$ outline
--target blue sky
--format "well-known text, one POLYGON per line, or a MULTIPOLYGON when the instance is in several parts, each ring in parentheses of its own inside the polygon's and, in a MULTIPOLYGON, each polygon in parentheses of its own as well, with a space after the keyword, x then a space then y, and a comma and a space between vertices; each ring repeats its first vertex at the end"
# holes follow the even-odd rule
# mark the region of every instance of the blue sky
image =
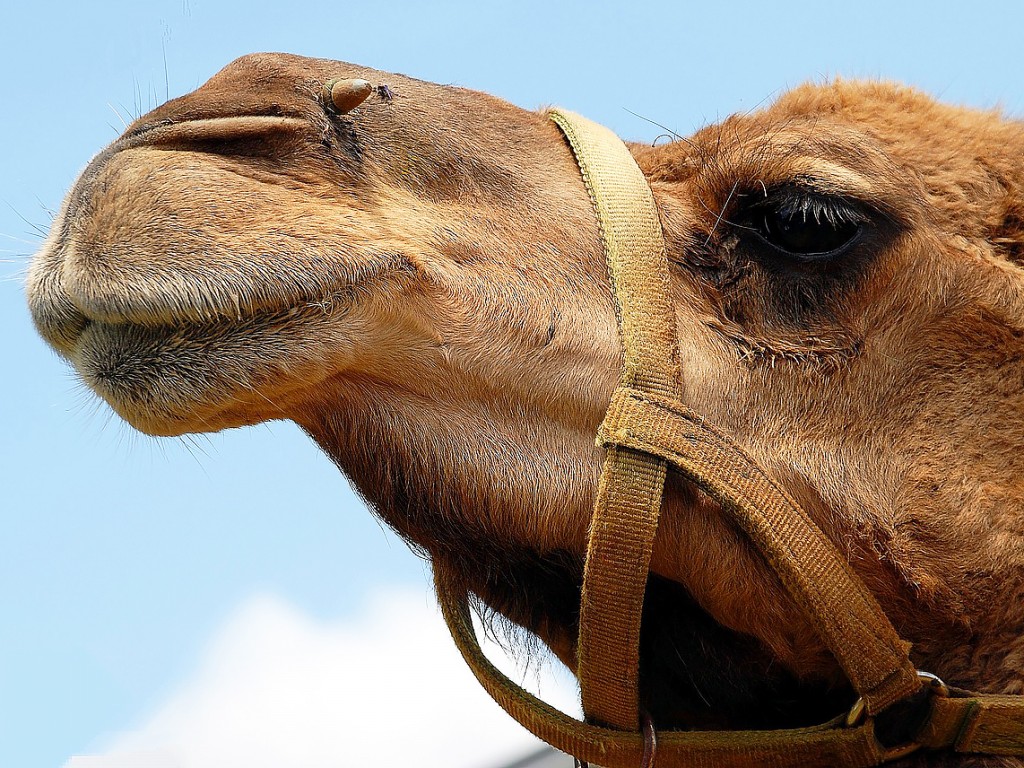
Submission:
MULTIPOLYGON (((20 285, 28 260, 75 175, 135 115, 197 86, 239 54, 272 49, 337 59, 484 90, 529 108, 559 103, 605 123, 627 138, 650 141, 663 131, 630 113, 642 114, 683 134, 733 112, 750 110, 795 83, 837 76, 897 79, 917 85, 943 99, 1024 114, 1024 65, 1019 58, 1024 5, 1016 2, 704 3, 437 3, 229 3, 204 0, 93 3, 5 3, 0 13, 0 93, 0 350, 4 363, 0 386, 0 765, 39 768, 64 765, 74 755, 109 755, 118 745, 151 750, 159 724, 164 742, 193 739, 200 725, 179 714, 200 702, 212 680, 229 680, 217 661, 245 657, 228 644, 252 633, 293 638, 279 647, 301 654, 327 637, 342 647, 370 649, 353 632, 389 626, 380 606, 402 606, 421 623, 433 620, 408 605, 425 605, 425 568, 361 506, 335 468, 293 426, 277 424, 186 440, 156 440, 134 433, 97 402, 32 333, 20 285)), ((443 654, 413 632, 407 650, 414 661, 418 645, 443 654)), ((493 753, 530 747, 510 736, 493 753)), ((485 742, 473 766, 492 766, 485 742)), ((275 728, 271 711, 263 728, 275 728)))

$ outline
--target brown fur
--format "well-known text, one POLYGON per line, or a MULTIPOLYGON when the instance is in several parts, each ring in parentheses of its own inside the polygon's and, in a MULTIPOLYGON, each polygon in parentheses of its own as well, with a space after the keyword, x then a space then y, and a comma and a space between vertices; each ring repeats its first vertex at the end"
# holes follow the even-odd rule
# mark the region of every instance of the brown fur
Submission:
MULTIPOLYGON (((391 525, 501 613, 535 631, 571 664, 582 556, 600 457, 592 439, 617 376, 620 351, 604 260, 588 198, 565 142, 548 119, 480 94, 328 61, 258 54, 237 60, 198 90, 145 115, 83 172, 32 269, 28 295, 39 331, 125 419, 152 435, 215 430, 277 418, 292 418, 312 435, 391 525), (318 100, 324 79, 356 76, 387 87, 346 117, 327 114, 318 100)), ((1024 126, 1001 117, 937 104, 918 92, 886 84, 841 82, 798 88, 764 111, 731 118, 672 145, 631 148, 654 189, 670 249, 687 402, 731 434, 785 484, 849 558, 914 648, 915 663, 954 684, 992 692, 1024 693, 1024 292, 1024 126), (870 211, 871 234, 840 260, 809 266, 768 257, 732 218, 760 193, 795 183, 843 197, 870 211)), ((835 664, 754 550, 707 499, 673 477, 654 557, 643 650, 644 698, 660 724, 781 725, 813 721, 848 704, 849 693, 835 664)), ((960 765, 1018 764, 965 758, 960 765)))

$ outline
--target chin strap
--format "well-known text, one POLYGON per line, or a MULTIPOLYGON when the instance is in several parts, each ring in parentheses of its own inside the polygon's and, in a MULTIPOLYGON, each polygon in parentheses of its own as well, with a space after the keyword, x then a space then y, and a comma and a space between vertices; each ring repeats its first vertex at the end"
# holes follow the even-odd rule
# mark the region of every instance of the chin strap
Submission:
POLYGON ((909 657, 909 645, 901 640, 873 596, 847 562, 797 503, 737 444, 683 404, 676 329, 664 243, 652 191, 625 145, 608 129, 565 110, 549 114, 570 142, 597 213, 615 299, 624 354, 622 377, 597 436, 606 453, 589 536, 581 603, 577 675, 587 722, 579 722, 548 706, 503 676, 482 654, 471 624, 468 593, 451 580, 440 562, 434 568, 440 605, 458 647, 483 686, 502 707, 538 737, 578 759, 610 768, 680 768, 722 766, 850 766, 874 766, 905 756, 920 748, 1003 755, 1024 755, 1024 697, 979 695, 948 688, 932 676, 916 671, 909 657), (666 474, 670 465, 715 500, 752 541, 839 663, 859 698, 849 714, 816 727, 773 731, 662 731, 641 727, 638 687, 640 620, 666 474))

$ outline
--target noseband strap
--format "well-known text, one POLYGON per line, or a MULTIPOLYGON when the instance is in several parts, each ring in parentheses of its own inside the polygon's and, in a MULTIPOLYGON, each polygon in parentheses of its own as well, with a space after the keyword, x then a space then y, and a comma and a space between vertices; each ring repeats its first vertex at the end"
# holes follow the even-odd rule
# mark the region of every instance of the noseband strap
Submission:
POLYGON ((550 115, 569 141, 594 205, 607 258, 623 349, 623 372, 597 436, 606 451, 588 543, 581 602, 577 673, 587 722, 578 722, 547 705, 502 676, 481 652, 471 624, 468 594, 448 578, 445 568, 434 568, 441 607, 460 651, 484 687, 513 717, 543 740, 579 759, 613 768, 641 766, 653 740, 642 734, 638 687, 640 620, 667 470, 671 467, 714 499, 748 537, 837 660, 859 698, 850 714, 816 727, 769 731, 658 732, 656 764, 661 768, 728 766, 872 766, 900 758, 921 747, 996 754, 1024 754, 1024 697, 977 695, 951 689, 916 671, 909 657, 910 645, 900 639, 878 603, 841 554, 792 497, 733 440, 684 405, 668 261, 652 190, 624 144, 609 130, 573 113, 555 109, 550 115), (908 743, 889 744, 877 725, 918 700, 926 711, 908 743))

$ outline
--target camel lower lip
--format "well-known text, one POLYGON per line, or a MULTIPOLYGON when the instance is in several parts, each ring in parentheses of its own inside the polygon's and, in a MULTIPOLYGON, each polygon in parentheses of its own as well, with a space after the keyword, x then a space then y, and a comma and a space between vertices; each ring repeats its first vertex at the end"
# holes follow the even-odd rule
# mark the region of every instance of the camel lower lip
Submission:
POLYGON ((257 420, 283 417, 270 400, 252 393, 281 385, 281 366, 275 345, 283 334, 290 333, 292 315, 285 313, 254 317, 243 322, 174 327, 150 327, 134 324, 115 324, 91 321, 80 332, 70 357, 82 380, 123 418, 141 431, 161 435, 179 434, 217 422, 217 429, 257 420), (224 423, 217 415, 228 410, 247 414, 224 423), (254 413, 253 403, 258 401, 261 412, 254 413))
POLYGON ((147 377, 152 376, 156 385, 160 378, 169 374, 180 375, 202 368, 214 368, 231 354, 237 354, 237 346, 252 346, 251 338, 269 339, 287 332, 301 318, 313 312, 294 309, 254 314, 241 317, 223 318, 203 324, 172 325, 148 325, 137 323, 111 323, 89 319, 78 335, 71 357, 77 369, 90 385, 103 384, 117 386, 128 380, 134 385, 144 385, 147 377))
POLYGON ((353 347, 349 323, 342 320, 352 307, 337 300, 332 307, 316 304, 237 319, 223 318, 208 323, 167 326, 153 326, 92 320, 87 322, 67 355, 85 384, 110 405, 124 420, 145 433, 156 435, 177 435, 187 432, 212 431, 286 417, 321 383, 326 360, 331 370, 343 368, 353 347))
POLYGON ((154 399, 146 393, 159 392, 162 382, 171 380, 182 381, 209 367, 211 360, 205 361, 203 338, 210 335, 183 328, 147 328, 139 325, 117 324, 89 321, 78 336, 71 357, 77 371, 91 388, 115 407, 141 399, 154 399), (194 350, 191 359, 181 360, 182 351, 194 350))

